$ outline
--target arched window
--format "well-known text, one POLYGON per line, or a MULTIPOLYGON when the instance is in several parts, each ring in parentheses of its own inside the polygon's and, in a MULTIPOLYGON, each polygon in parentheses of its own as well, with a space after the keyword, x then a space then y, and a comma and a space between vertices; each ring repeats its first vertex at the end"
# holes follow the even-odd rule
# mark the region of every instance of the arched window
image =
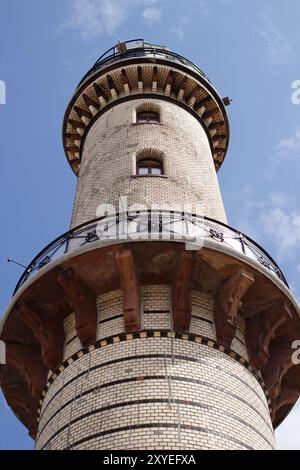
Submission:
POLYGON ((135 174, 137 176, 165 176, 164 163, 164 156, 163 152, 158 149, 154 148, 144 148, 139 151, 135 156, 135 165, 136 169, 135 174))
POLYGON ((143 123, 159 123, 160 121, 160 117, 158 112, 147 110, 142 110, 137 113, 137 122, 138 124, 143 123))
POLYGON ((163 162, 160 160, 149 156, 141 159, 137 161, 137 169, 136 174, 140 176, 141 175, 150 175, 157 176, 162 175, 164 174, 163 167, 163 162))

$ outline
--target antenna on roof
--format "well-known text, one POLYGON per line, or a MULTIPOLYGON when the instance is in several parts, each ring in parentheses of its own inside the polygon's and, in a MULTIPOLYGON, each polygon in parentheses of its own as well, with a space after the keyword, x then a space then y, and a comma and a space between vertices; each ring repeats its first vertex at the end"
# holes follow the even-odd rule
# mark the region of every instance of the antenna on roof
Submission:
POLYGON ((9 263, 11 262, 17 265, 26 269, 27 267, 24 265, 8 257, 7 260, 9 263))

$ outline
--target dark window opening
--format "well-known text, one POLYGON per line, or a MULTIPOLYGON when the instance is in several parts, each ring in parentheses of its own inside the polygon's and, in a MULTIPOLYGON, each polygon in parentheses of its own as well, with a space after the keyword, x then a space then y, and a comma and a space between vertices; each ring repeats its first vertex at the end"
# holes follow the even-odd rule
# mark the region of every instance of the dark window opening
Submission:
POLYGON ((139 160, 137 163, 137 175, 153 175, 157 176, 158 175, 163 175, 163 163, 159 160, 155 159, 145 158, 146 159, 139 160))
POLYGON ((138 113, 137 114, 137 123, 158 123, 160 122, 160 118, 159 113, 151 111, 142 111, 138 113))

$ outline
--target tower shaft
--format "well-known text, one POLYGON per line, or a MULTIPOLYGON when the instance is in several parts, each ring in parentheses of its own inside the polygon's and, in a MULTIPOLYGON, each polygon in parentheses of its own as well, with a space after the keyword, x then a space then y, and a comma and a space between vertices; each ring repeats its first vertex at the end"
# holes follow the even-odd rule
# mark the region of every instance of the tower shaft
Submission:
POLYGON ((279 267, 266 251, 240 231, 228 226, 216 174, 224 159, 229 142, 229 126, 224 103, 205 74, 188 60, 165 48, 138 40, 116 45, 100 58, 79 84, 65 114, 63 136, 66 156, 78 180, 70 230, 52 242, 34 258, 19 280, 11 303, 3 319, 0 336, 5 352, 5 363, 2 367, 2 388, 8 403, 36 441, 36 449, 270 449, 275 447, 274 429, 285 417, 298 398, 300 387, 299 365, 293 362, 293 345, 300 331, 299 308, 279 267))
POLYGON ((99 214, 98 206, 105 204, 110 205, 110 211, 122 210, 122 202, 127 203, 128 208, 140 206, 149 209, 156 206, 157 208, 190 212, 201 214, 226 223, 226 218, 218 184, 208 137, 204 129, 195 117, 177 104, 157 98, 153 95, 152 99, 136 98, 116 104, 104 113, 93 123, 84 140, 72 222, 73 227, 94 218, 99 214), (145 155, 162 160, 163 174, 159 176, 151 175, 136 175, 137 164, 145 155), (137 123, 137 117, 143 109, 155 109, 159 116, 159 122, 147 123, 137 123))

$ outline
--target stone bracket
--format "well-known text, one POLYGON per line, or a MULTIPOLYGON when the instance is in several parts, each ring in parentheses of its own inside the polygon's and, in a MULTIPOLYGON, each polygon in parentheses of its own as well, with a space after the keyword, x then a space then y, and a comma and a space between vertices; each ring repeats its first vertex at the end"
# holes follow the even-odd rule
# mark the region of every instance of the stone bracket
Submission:
POLYGON ((123 294, 123 305, 125 329, 126 333, 134 332, 140 330, 141 326, 141 316, 140 312, 141 308, 140 299, 140 292, 138 279, 135 270, 134 258, 130 249, 124 249, 117 252, 115 256, 118 271, 120 279, 121 287, 123 294))
POLYGON ((214 316, 216 331, 217 341, 225 346, 230 347, 232 341, 236 334, 238 314, 242 306, 242 299, 252 284, 254 283, 255 279, 252 273, 242 268, 240 268, 227 279, 223 284, 216 299, 214 309, 214 316))
POLYGON ((45 366, 49 369, 54 369, 62 362, 63 356, 63 349, 65 336, 62 321, 62 319, 55 316, 48 316, 46 312, 41 309, 34 301, 27 301, 21 303, 17 308, 19 317, 32 331, 35 338, 39 341, 41 348, 41 356, 45 366))
POLYGON ((180 332, 186 332, 189 330, 191 317, 191 309, 190 296, 191 284, 194 272, 195 264, 195 259, 194 254, 186 251, 183 251, 181 256, 175 279, 172 288, 172 301, 173 323, 174 330, 180 332))
POLYGON ((90 288, 84 284, 72 268, 71 267, 61 271, 58 275, 58 281, 64 290, 67 298, 75 313, 75 326, 77 334, 83 346, 86 346, 95 342, 96 341, 97 325, 97 315, 96 296, 90 288))
POLYGON ((18 344, 6 343, 6 364, 11 367, 15 368, 26 381, 29 393, 32 398, 39 399, 46 380, 47 370, 40 358, 39 348, 18 344))
POLYGON ((262 370, 262 375, 266 386, 269 392, 272 401, 278 398, 281 392, 282 380, 285 374, 295 365, 292 361, 292 355, 294 351, 291 346, 290 340, 285 342, 273 345, 271 341, 269 357, 268 361, 262 370))
POLYGON ((251 365, 258 370, 262 369, 266 364, 269 358, 270 352, 269 352, 271 340, 275 338, 276 333, 279 328, 292 318, 292 314, 288 304, 282 300, 275 302, 271 302, 267 308, 266 306, 262 313, 258 315, 249 317, 246 321, 245 338, 246 344, 251 365))

